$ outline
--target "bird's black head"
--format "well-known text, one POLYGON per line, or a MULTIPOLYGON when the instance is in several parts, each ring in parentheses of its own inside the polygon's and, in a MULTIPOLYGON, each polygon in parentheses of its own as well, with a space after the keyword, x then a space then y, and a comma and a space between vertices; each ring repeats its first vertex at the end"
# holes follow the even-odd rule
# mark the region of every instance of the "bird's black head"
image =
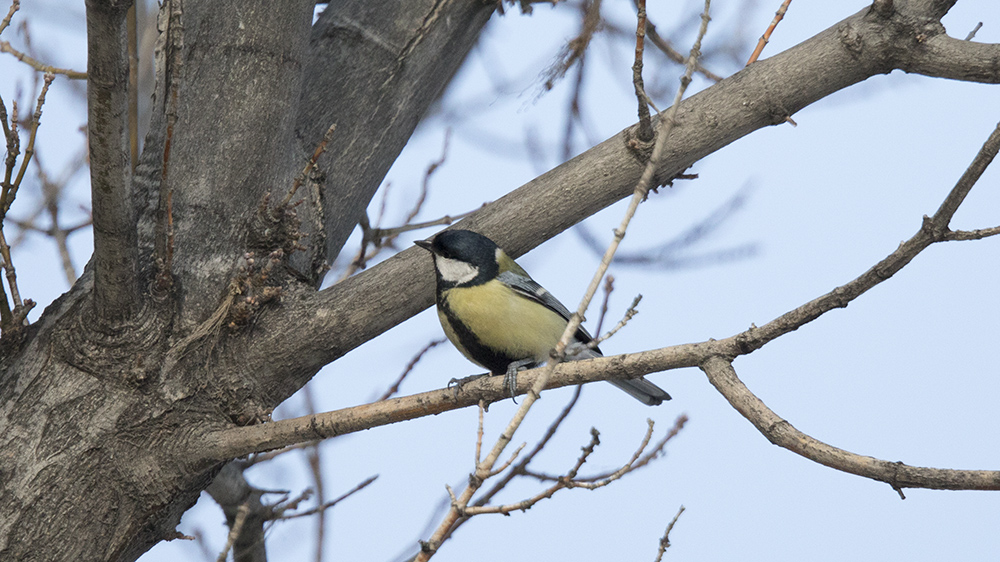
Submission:
POLYGON ((499 272, 497 257, 499 248, 492 240, 480 234, 466 230, 446 230, 436 235, 432 240, 414 242, 419 246, 432 252, 435 257, 435 263, 439 279, 450 285, 465 285, 482 283, 495 277, 499 272), (463 268, 460 264, 467 264, 463 268))
POLYGON ((481 267, 496 261, 496 251, 498 247, 492 240, 478 233, 466 230, 447 230, 440 233, 433 238, 430 250, 436 254, 446 258, 453 259, 469 263, 477 267, 481 267))

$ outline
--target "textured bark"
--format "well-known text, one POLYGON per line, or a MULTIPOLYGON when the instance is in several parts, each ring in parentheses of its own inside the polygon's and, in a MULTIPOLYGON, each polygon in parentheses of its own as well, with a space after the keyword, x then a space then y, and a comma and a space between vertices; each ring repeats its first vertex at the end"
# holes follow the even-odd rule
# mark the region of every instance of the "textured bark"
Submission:
MULTIPOLYGON (((317 24, 310 26, 313 4, 230 0, 164 2, 164 23, 172 10, 176 20, 162 48, 152 121, 131 191, 138 251, 135 260, 141 303, 113 323, 95 323, 95 271, 90 265, 72 289, 51 305, 19 341, 0 344, 0 560, 134 560, 156 542, 173 537, 175 524, 226 461, 204 452, 203 436, 216 430, 259 421, 324 365, 430 305, 432 298, 430 264, 408 251, 332 288, 317 293, 323 262, 332 260, 420 118, 452 76, 492 12, 492 5, 475 1, 334 2, 317 24), (328 125, 339 125, 330 150, 298 195, 306 201, 294 210, 278 205, 328 125)), ((659 178, 666 181, 705 155, 764 126, 779 123, 806 105, 876 74, 896 69, 957 79, 1000 83, 1000 47, 949 39, 939 21, 949 2, 896 0, 860 12, 785 53, 760 62, 683 103, 659 178)), ((648 150, 627 130, 485 208, 464 224, 486 232, 517 256, 632 191, 648 150)))
POLYGON ((95 275, 100 281, 95 288, 96 311, 101 322, 105 324, 123 321, 135 314, 140 300, 137 276, 137 244, 132 193, 130 188, 131 172, 129 165, 127 91, 119 86, 128 80, 128 66, 126 46, 126 14, 130 3, 93 0, 87 3, 87 24, 89 37, 101 39, 88 41, 88 85, 89 153, 93 164, 90 169, 93 217, 95 275))
MULTIPOLYGON (((330 72, 344 92, 366 92, 369 74, 337 75, 337 67, 371 58, 369 41, 358 41, 332 50, 324 42, 310 42, 313 2, 184 1, 163 3, 161 29, 174 14, 174 22, 160 47, 158 83, 150 129, 128 198, 118 197, 108 213, 95 206, 95 223, 107 218, 119 229, 109 238, 139 247, 131 263, 113 264, 138 271, 141 303, 133 310, 122 310, 114 323, 94 323, 96 307, 114 306, 96 298, 94 261, 69 291, 49 307, 19 342, 4 342, 0 368, 0 542, 0 560, 134 560, 159 540, 174 538, 179 518, 211 481, 221 462, 191 459, 190 446, 205 430, 258 420, 278 404, 262 389, 245 362, 237 371, 215 369, 231 360, 232 341, 245 338, 258 309, 272 302, 283 284, 287 293, 312 290, 321 276, 315 269, 295 272, 287 261, 296 242, 308 246, 305 253, 321 261, 334 254, 320 236, 296 239, 300 219, 277 205, 319 140, 308 126, 300 135, 295 124, 312 119, 346 123, 371 105, 366 95, 316 101, 327 106, 305 110, 303 86, 317 72, 330 72), (264 284, 260 267, 271 262, 273 268, 264 284), (317 70, 315 60, 324 60, 328 67, 317 70), (135 206, 131 227, 127 205, 135 206), (256 266, 244 258, 254 251, 256 266)), ((402 30, 393 18, 372 18, 360 24, 363 38, 393 36, 391 61, 410 70, 382 80, 388 85, 383 98, 393 99, 392 90, 408 89, 404 101, 388 104, 403 110, 377 112, 360 126, 392 140, 374 155, 362 129, 342 160, 373 160, 364 185, 352 184, 349 189, 372 194, 418 120, 457 69, 493 8, 477 2, 408 2, 402 30), (426 17, 430 12, 464 27, 437 27, 426 17), (409 88, 401 77, 421 83, 409 88), (444 39, 424 42, 425 35, 444 39)), ((94 161, 95 169, 118 171, 126 155, 105 151, 112 162, 94 161)), ((318 193, 304 218, 326 201, 334 209, 343 195, 318 193)), ((119 7, 96 2, 90 9, 117 12, 119 7)), ((336 225, 344 237, 354 224, 336 225)), ((331 184, 320 181, 309 187, 318 191, 331 184)))

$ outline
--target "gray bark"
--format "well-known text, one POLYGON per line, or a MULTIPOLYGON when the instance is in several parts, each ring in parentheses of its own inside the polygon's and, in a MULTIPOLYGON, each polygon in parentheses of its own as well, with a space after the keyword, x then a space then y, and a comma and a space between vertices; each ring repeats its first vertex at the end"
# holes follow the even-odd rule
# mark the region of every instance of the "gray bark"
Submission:
MULTIPOLYGON (((311 3, 186 0, 163 55, 149 136, 132 185, 140 304, 111 323, 92 323, 92 317, 116 318, 95 295, 108 264, 96 258, 69 292, 54 302, 20 340, 0 343, 0 560, 134 560, 158 541, 173 537, 175 524, 226 461, 200 446, 202 436, 219 429, 258 422, 324 365, 430 305, 433 293, 429 262, 408 251, 325 291, 316 291, 324 262, 332 261, 406 139, 474 43, 493 6, 477 2, 334 2, 317 24, 310 27, 311 3), (307 201, 294 211, 278 205, 329 124, 339 125, 328 154, 298 195, 307 201)), ((778 123, 810 103, 874 75, 895 69, 961 80, 1000 83, 1000 48, 947 38, 939 19, 950 3, 902 0, 863 10, 787 52, 757 63, 683 103, 659 178, 665 182, 703 156, 759 128, 778 123)), ((544 175, 466 220, 465 226, 483 230, 516 256, 631 192, 647 154, 627 130, 544 175)), ((94 168, 118 165, 113 161, 94 161, 94 168)))
MULTIPOLYGON (((150 130, 130 194, 135 210, 131 227, 120 193, 107 212, 95 205, 95 221, 118 221, 110 240, 139 247, 132 264, 94 259, 71 290, 54 302, 20 340, 0 343, 0 506, 0 560, 134 560, 158 541, 171 538, 182 513, 193 504, 223 463, 193 459, 185 452, 205 429, 257 421, 278 404, 247 368, 223 373, 214 367, 232 361, 233 342, 246 337, 260 307, 229 297, 262 289, 258 306, 279 305, 260 284, 260 269, 249 266, 243 256, 253 251, 262 266, 277 249, 271 283, 289 293, 313 290, 321 277, 318 268, 293 271, 288 259, 300 219, 276 207, 330 122, 348 123, 370 110, 370 73, 337 74, 338 68, 380 69, 370 52, 389 50, 398 69, 382 76, 386 86, 379 98, 386 108, 353 127, 340 127, 355 140, 324 168, 334 179, 340 162, 373 160, 365 177, 347 186, 317 178, 305 217, 339 216, 344 189, 367 194, 352 204, 362 209, 419 119, 457 69, 493 8, 477 2, 389 2, 360 22, 347 12, 338 19, 354 21, 355 31, 344 40, 311 40, 312 2, 288 3, 186 0, 183 5, 164 3, 164 14, 179 16, 164 42, 150 130), (141 303, 131 312, 95 295, 95 279, 129 265, 138 271, 141 303), (304 92, 303 82, 326 89, 333 79, 339 80, 336 98, 304 92), (374 131, 386 139, 374 155, 367 135, 374 131), (118 321, 94 324, 95 312, 118 321), (274 194, 267 210, 259 212, 266 193, 274 194), (164 262, 170 269, 159 282, 164 262), (317 83, 319 71, 330 75, 317 83)), ((332 259, 337 250, 317 236, 301 239, 312 262, 332 259)), ((94 162, 95 177, 119 170, 125 154, 94 162)), ((358 6, 334 5, 322 21, 338 21, 337 13, 358 6)), ((354 224, 337 224, 332 238, 345 237, 354 224)), ((329 22, 315 33, 338 35, 329 22)), ((107 39, 91 28, 91 43, 107 39)), ((96 1, 90 10, 111 10, 96 1)))

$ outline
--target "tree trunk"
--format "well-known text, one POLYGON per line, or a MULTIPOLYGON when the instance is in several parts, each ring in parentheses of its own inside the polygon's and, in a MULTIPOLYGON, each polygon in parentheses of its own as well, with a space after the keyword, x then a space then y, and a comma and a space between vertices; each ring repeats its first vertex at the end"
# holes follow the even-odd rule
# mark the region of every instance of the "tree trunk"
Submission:
MULTIPOLYGON (((320 367, 428 306, 432 297, 430 264, 408 251, 327 290, 316 291, 326 265, 334 259, 417 122, 456 71, 494 8, 479 1, 336 2, 312 24, 313 3, 167 0, 161 9, 158 82, 150 131, 129 192, 121 189, 128 158, 114 154, 118 98, 103 93, 126 84, 94 83, 90 96, 107 104, 109 114, 91 113, 91 129, 103 135, 92 160, 95 224, 114 225, 135 237, 122 239, 113 228, 96 232, 96 256, 72 289, 48 307, 36 323, 0 343, 0 560, 134 560, 158 541, 174 537, 176 524, 225 461, 199 447, 201 436, 216 429, 265 421, 273 408, 307 382, 320 367), (328 126, 338 125, 326 153, 287 206, 283 200, 328 126)), ((780 122, 806 105, 876 74, 898 69, 955 79, 1000 83, 998 47, 948 38, 939 20, 951 3, 896 0, 895 5, 881 1, 790 50, 760 62, 682 103, 659 177, 665 182, 700 158, 761 127, 780 122)), ((626 130, 486 208, 464 224, 488 234, 516 256, 631 192, 648 154, 626 130)), ((125 4, 90 0, 93 25, 117 28, 125 4)), ((118 64, 114 51, 91 59, 91 65, 118 64)), ((92 28, 90 34, 92 54, 106 38, 92 28)), ((91 67, 91 77, 116 75, 91 67)))
MULTIPOLYGON (((101 247, 76 284, 16 340, 5 339, 0 368, 0 560, 134 560, 159 541, 176 537, 175 526, 224 462, 191 458, 189 445, 208 429, 259 421, 295 389, 262 384, 237 356, 239 340, 251 333, 261 308, 315 288, 420 118, 458 68, 492 12, 492 6, 476 2, 336 3, 312 26, 313 2, 284 3, 186 0, 163 5, 158 75, 152 122, 130 196, 136 212, 115 204, 94 205, 95 221, 139 234, 130 238, 136 263, 122 264, 130 243, 116 232, 105 232, 111 251, 101 247), (317 173, 298 192, 306 201, 293 211, 279 204, 327 128, 335 122, 338 128, 317 173), (135 310, 122 309, 121 300, 95 295, 95 276, 113 295, 137 295, 135 310), (118 268, 138 271, 139 281, 116 275, 118 268), (241 365, 237 370, 215 368, 223 364, 241 365)), ((94 25, 116 26, 123 22, 126 5, 92 1, 87 12, 104 18, 90 27, 91 76, 104 76, 94 45, 107 39, 94 25)), ((128 160, 122 152, 110 161, 92 161, 95 201, 115 202, 109 178, 120 178, 128 160)), ((106 80, 98 86, 124 93, 127 81, 106 80)), ((306 382, 316 368, 295 380, 296 389, 306 382)), ((102 140, 115 143, 113 127, 102 140)), ((91 130, 102 115, 92 113, 91 130)))

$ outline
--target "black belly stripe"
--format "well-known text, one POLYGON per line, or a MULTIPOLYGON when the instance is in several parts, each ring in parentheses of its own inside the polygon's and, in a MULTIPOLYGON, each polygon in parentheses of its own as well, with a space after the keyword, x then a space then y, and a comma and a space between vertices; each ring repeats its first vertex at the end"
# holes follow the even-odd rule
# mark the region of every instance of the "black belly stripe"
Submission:
POLYGON ((439 295, 438 304, 461 343, 468 353, 479 363, 487 368, 495 375, 505 374, 509 364, 525 358, 514 357, 483 344, 466 325, 457 318, 445 299, 439 295))

